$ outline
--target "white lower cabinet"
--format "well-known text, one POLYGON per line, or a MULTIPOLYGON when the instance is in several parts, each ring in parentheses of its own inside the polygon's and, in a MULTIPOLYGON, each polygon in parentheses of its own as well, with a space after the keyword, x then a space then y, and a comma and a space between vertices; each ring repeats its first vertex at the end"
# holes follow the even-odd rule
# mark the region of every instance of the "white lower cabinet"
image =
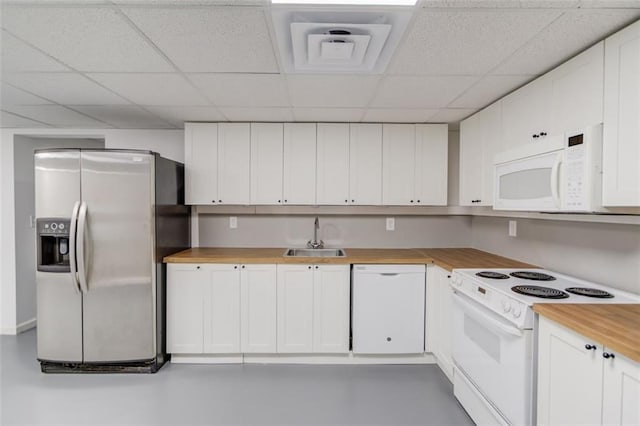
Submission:
POLYGON ((599 424, 635 425, 640 424, 640 365, 610 350, 599 343, 566 328, 544 317, 540 317, 538 331, 537 421, 538 425, 599 424))
POLYGON ((276 265, 266 264, 257 264, 255 265, 242 265, 240 278, 241 300, 241 353, 276 353, 276 322, 277 292, 276 265))
POLYGON ((451 381, 453 374, 452 345, 451 333, 452 315, 452 291, 449 283, 450 279, 450 273, 446 270, 437 266, 432 265, 427 267, 426 289, 426 299, 425 352, 432 352, 436 359, 438 364, 451 381))
POLYGON ((205 266, 206 275, 203 287, 203 353, 240 353, 240 277, 238 265, 220 264, 210 264, 205 266))
POLYGON ((167 268, 167 352, 179 354, 194 353, 203 353, 203 290, 206 279, 206 273, 199 264, 169 264, 167 268))
POLYGON ((347 353, 349 349, 350 272, 349 265, 278 265, 277 270, 277 306, 277 353, 347 353))

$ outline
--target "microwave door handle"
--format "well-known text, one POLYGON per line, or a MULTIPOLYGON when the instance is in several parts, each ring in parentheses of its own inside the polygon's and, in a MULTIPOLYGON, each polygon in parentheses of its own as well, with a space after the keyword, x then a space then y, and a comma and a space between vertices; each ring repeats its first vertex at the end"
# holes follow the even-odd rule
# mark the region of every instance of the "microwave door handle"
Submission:
POLYGON ((454 292, 453 297, 455 302, 461 305, 465 313, 466 313, 478 321, 484 324, 488 324, 494 328, 512 336, 521 337, 523 334, 521 330, 516 327, 511 327, 500 322, 493 318, 493 313, 485 312, 483 308, 476 307, 473 303, 467 301, 464 296, 455 291, 454 292))
POLYGON ((80 293, 80 285, 78 280, 78 276, 76 256, 76 246, 77 228, 77 224, 78 214, 81 203, 78 200, 74 205, 73 209, 70 223, 69 238, 69 259, 70 269, 73 285, 76 292, 80 293))
POLYGON ((551 171, 550 183, 551 187, 551 193, 554 205, 559 208, 561 207, 560 203, 559 188, 559 170, 562 163, 563 152, 558 152, 556 159, 551 171))
POLYGON ((88 292, 88 288, 86 275, 85 254, 85 235, 86 229, 87 207, 86 202, 82 202, 80 206, 78 222, 78 240, 79 244, 77 249, 78 255, 78 275, 81 291, 86 294, 88 292))

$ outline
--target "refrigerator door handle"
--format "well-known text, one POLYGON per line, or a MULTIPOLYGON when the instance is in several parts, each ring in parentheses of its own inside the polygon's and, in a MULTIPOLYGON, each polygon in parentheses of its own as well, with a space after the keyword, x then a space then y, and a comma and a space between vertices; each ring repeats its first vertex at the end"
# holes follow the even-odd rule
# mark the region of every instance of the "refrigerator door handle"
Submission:
POLYGON ((76 256, 76 246, 77 226, 77 222, 79 209, 81 204, 80 201, 76 201, 73 208, 72 213, 70 224, 69 237, 69 259, 70 269, 73 285, 74 283, 74 288, 79 294, 81 291, 79 285, 78 276, 76 256))
POLYGON ((79 243, 77 248, 78 268, 78 276, 81 290, 84 294, 88 292, 88 288, 86 275, 85 258, 85 236, 86 228, 87 206, 86 202, 82 202, 80 206, 78 217, 78 235, 77 239, 79 243))

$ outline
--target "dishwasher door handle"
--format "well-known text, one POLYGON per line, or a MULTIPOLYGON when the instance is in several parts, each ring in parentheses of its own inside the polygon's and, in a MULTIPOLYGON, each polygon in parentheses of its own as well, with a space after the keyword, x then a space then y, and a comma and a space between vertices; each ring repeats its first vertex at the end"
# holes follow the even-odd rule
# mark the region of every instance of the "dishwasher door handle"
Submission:
POLYGON ((399 273, 378 273, 382 276, 395 276, 399 275, 399 273))

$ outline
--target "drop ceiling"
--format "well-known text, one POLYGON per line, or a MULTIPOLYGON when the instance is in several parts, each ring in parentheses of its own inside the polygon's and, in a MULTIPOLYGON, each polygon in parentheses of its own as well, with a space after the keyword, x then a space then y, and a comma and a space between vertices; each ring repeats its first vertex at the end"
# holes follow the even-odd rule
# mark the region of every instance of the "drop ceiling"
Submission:
MULTIPOLYGON (((161 128, 183 128, 183 121, 302 121, 437 122, 456 123, 640 17, 640 0, 422 0, 409 9, 411 19, 384 72, 367 74, 287 74, 276 41, 272 11, 286 6, 272 6, 268 0, 40 0, 0 1, 1 27, 0 123, 2 127, 161 128)), ((384 7, 359 9, 385 12, 384 7)), ((333 10, 353 10, 333 6, 333 10)))

